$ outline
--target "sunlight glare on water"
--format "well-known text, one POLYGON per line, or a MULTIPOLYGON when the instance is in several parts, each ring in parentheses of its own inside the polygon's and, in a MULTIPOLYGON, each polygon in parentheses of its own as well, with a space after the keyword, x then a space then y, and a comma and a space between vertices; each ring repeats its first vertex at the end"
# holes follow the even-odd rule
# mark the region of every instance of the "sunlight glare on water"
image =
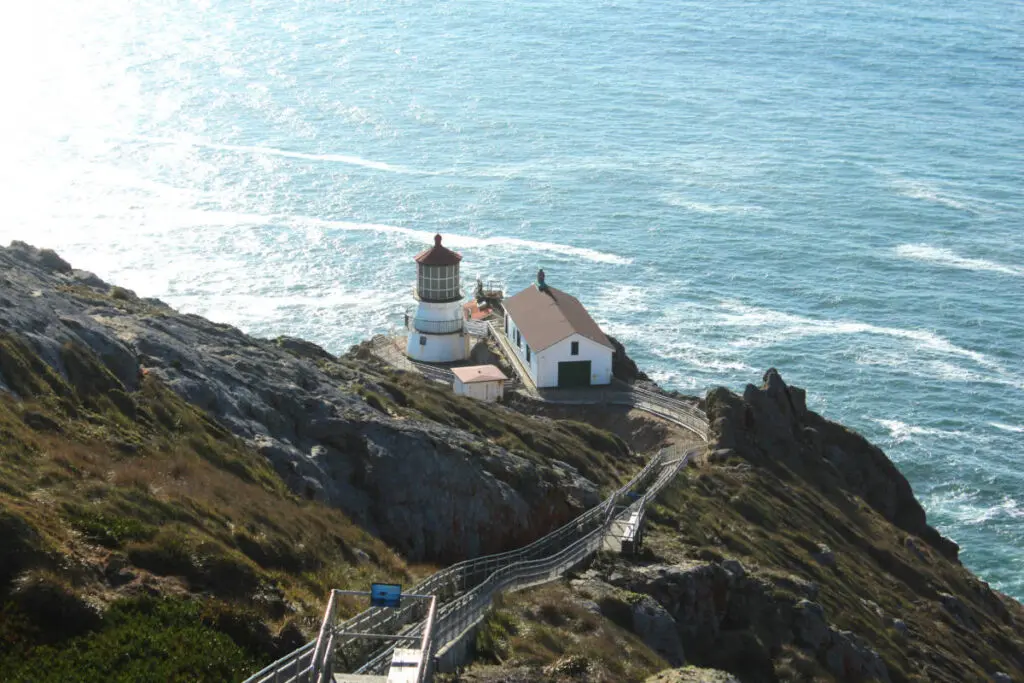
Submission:
POLYGON ((385 2, 92 0, 75 4, 46 0, 6 6, 0 26, 0 244, 16 239, 56 249, 74 265, 178 307, 260 335, 293 334, 337 352, 394 324, 409 300, 413 256, 438 231, 464 255, 464 272, 521 288, 542 265, 552 285, 570 290, 655 378, 672 388, 698 393, 721 383, 739 391, 771 365, 808 390, 812 407, 865 433, 901 465, 938 528, 961 544, 965 563, 1001 590, 1024 597, 1024 478, 1018 464, 1024 427, 1024 241, 1021 4, 998 2, 643 3, 607 0, 591 3, 385 2))

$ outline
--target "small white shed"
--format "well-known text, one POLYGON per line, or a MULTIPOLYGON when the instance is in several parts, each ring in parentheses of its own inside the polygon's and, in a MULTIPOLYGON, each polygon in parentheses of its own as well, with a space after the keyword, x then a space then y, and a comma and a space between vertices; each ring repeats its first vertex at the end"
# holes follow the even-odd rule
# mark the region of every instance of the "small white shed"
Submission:
POLYGON ((494 402, 503 398, 504 385, 508 378, 496 365, 481 365, 479 366, 458 367, 451 369, 455 378, 453 384, 454 393, 487 402, 494 402))

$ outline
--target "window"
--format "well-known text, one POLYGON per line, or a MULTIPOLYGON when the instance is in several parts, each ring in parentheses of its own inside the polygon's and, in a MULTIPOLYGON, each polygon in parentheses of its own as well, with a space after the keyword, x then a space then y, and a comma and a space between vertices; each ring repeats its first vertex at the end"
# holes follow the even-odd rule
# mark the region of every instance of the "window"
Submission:
POLYGON ((509 319, 506 315, 505 320, 505 331, 506 335, 508 334, 509 330, 509 319))
POLYGON ((519 331, 517 328, 515 335, 516 342, 517 346, 521 348, 522 344, 521 343, 521 336, 519 331))
POLYGON ((571 342, 571 348, 570 353, 573 357, 579 355, 579 343, 580 342, 576 341, 571 342))
POLYGON ((425 346, 427 343, 427 339, 426 337, 421 335, 419 339, 419 342, 420 346, 425 346))
POLYGON ((450 265, 448 266, 420 266, 418 270, 418 279, 417 283, 419 296, 427 300, 451 300, 459 297, 459 265, 450 265))
POLYGON ((531 359, 531 351, 529 346, 527 343, 526 348, 526 361, 529 363, 531 359))

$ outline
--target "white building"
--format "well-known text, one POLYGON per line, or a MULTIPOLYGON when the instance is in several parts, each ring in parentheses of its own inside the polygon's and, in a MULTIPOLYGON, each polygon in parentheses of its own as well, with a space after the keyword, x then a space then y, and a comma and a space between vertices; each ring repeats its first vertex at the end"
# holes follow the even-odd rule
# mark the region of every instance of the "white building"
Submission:
POLYGON ((417 264, 417 283, 413 294, 419 302, 415 314, 406 316, 406 326, 409 332, 406 353, 412 359, 428 362, 447 362, 460 361, 469 357, 470 339, 465 332, 459 269, 461 255, 442 246, 442 237, 438 233, 434 239, 435 245, 414 257, 417 264))
POLYGON ((505 309, 505 333, 537 387, 577 387, 610 384, 612 377, 612 360, 614 347, 579 301, 570 295, 544 284, 544 270, 540 270, 537 283, 502 302, 505 309))
POLYGON ((482 365, 480 366, 457 367, 452 369, 455 378, 453 384, 454 393, 487 402, 497 401, 503 399, 504 385, 508 379, 500 369, 493 365, 482 365))

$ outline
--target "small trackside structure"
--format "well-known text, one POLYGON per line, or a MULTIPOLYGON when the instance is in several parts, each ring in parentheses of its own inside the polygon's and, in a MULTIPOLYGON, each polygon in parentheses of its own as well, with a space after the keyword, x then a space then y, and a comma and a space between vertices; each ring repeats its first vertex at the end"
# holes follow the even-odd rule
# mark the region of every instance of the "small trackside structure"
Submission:
POLYGON ((580 302, 570 295, 546 284, 544 270, 539 270, 536 284, 503 301, 505 313, 504 333, 538 388, 568 388, 611 384, 614 347, 580 302))
POLYGON ((490 402, 500 401, 504 394, 504 386, 508 378, 499 368, 493 365, 472 366, 451 368, 454 376, 453 387, 455 394, 467 396, 481 401, 490 402))

